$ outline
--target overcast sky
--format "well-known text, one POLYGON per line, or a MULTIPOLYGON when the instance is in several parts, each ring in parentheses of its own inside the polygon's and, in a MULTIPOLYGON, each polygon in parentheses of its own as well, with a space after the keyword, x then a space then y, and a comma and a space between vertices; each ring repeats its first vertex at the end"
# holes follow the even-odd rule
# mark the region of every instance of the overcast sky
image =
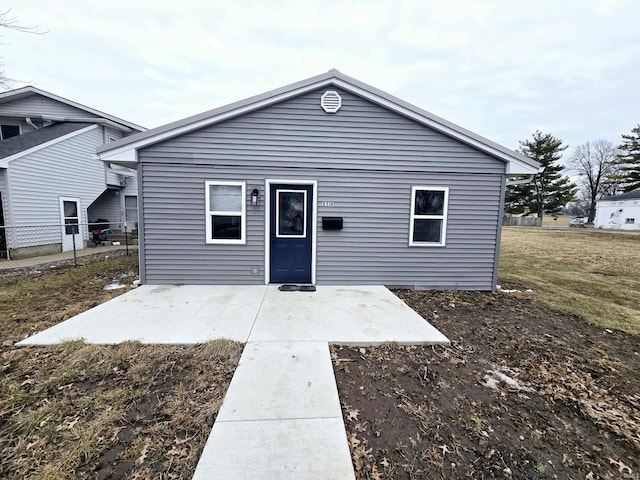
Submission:
POLYGON ((640 1, 636 0, 382 1, 317 1, 171 0, 135 1, 9 0, 6 4, 21 22, 48 31, 40 36, 5 30, 0 51, 6 74, 16 80, 14 87, 29 84, 150 128, 257 94, 336 68, 342 72, 392 94, 512 149, 538 129, 562 138, 571 148, 588 140, 607 139, 619 145, 622 135, 640 122, 640 1))

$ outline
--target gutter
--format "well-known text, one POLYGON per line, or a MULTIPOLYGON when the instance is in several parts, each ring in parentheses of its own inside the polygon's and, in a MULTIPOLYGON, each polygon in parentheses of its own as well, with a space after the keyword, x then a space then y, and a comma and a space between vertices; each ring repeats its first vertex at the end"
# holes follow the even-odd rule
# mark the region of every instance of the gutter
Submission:
POLYGON ((40 118, 44 121, 57 122, 69 122, 86 123, 90 123, 108 126, 117 130, 128 133, 134 131, 130 128, 107 119, 96 117, 62 117, 46 115, 36 117, 31 115, 31 118, 40 118))
POLYGON ((533 180, 534 174, 533 174, 523 177, 519 177, 508 179, 507 178, 506 185, 507 186, 518 185, 522 184, 529 183, 533 180))

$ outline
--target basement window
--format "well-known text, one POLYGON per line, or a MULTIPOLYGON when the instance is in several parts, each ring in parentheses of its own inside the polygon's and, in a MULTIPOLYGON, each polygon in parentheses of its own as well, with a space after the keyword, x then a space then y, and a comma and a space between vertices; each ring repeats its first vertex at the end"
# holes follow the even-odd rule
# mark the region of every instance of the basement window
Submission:
POLYGON ((246 239, 245 227, 246 223, 246 184, 242 182, 212 181, 205 181, 206 214, 206 243, 215 244, 246 244, 246 239))
POLYGON ((409 234, 409 246, 445 246, 446 238, 447 215, 448 205, 448 195, 449 191, 448 187, 412 186, 410 223, 409 234))

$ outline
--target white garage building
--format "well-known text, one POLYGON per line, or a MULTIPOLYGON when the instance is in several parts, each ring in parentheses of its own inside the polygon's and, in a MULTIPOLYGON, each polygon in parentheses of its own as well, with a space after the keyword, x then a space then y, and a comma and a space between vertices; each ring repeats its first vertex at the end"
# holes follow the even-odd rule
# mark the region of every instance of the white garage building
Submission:
POLYGON ((640 230, 640 188, 633 191, 611 197, 601 199, 597 202, 594 223, 595 228, 629 230, 640 230))

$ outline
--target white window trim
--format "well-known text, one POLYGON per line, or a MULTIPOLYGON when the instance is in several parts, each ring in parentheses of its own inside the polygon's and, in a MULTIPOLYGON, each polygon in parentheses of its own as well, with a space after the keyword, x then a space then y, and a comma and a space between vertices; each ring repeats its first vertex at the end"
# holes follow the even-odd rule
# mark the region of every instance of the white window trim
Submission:
POLYGON ((276 189, 276 238, 304 239, 307 238, 307 220, 308 216, 307 207, 307 191, 305 190, 280 189, 276 189), (304 214, 303 233, 300 235, 280 235, 280 222, 279 209, 280 205, 279 198, 279 194, 282 193, 303 193, 304 202, 303 205, 304 211, 303 209, 304 214))
POLYGON ((428 247, 441 247, 446 246, 447 223, 448 217, 448 207, 449 187, 433 186, 412 186, 411 196, 410 213, 409 238, 409 246, 428 247), (441 191, 444 192, 444 200, 443 215, 415 215, 415 199, 417 190, 441 191), (441 238, 440 242, 418 242, 413 240, 414 228, 414 219, 425 219, 442 220, 441 238))
POLYGON ((205 229, 205 240, 207 244, 246 244, 246 182, 222 181, 205 181, 205 229), (242 207, 241 211, 215 211, 211 210, 210 199, 210 186, 214 185, 231 186, 240 186, 242 193, 242 207), (215 239, 211 238, 212 230, 212 215, 231 216, 241 216, 241 239, 215 239))

